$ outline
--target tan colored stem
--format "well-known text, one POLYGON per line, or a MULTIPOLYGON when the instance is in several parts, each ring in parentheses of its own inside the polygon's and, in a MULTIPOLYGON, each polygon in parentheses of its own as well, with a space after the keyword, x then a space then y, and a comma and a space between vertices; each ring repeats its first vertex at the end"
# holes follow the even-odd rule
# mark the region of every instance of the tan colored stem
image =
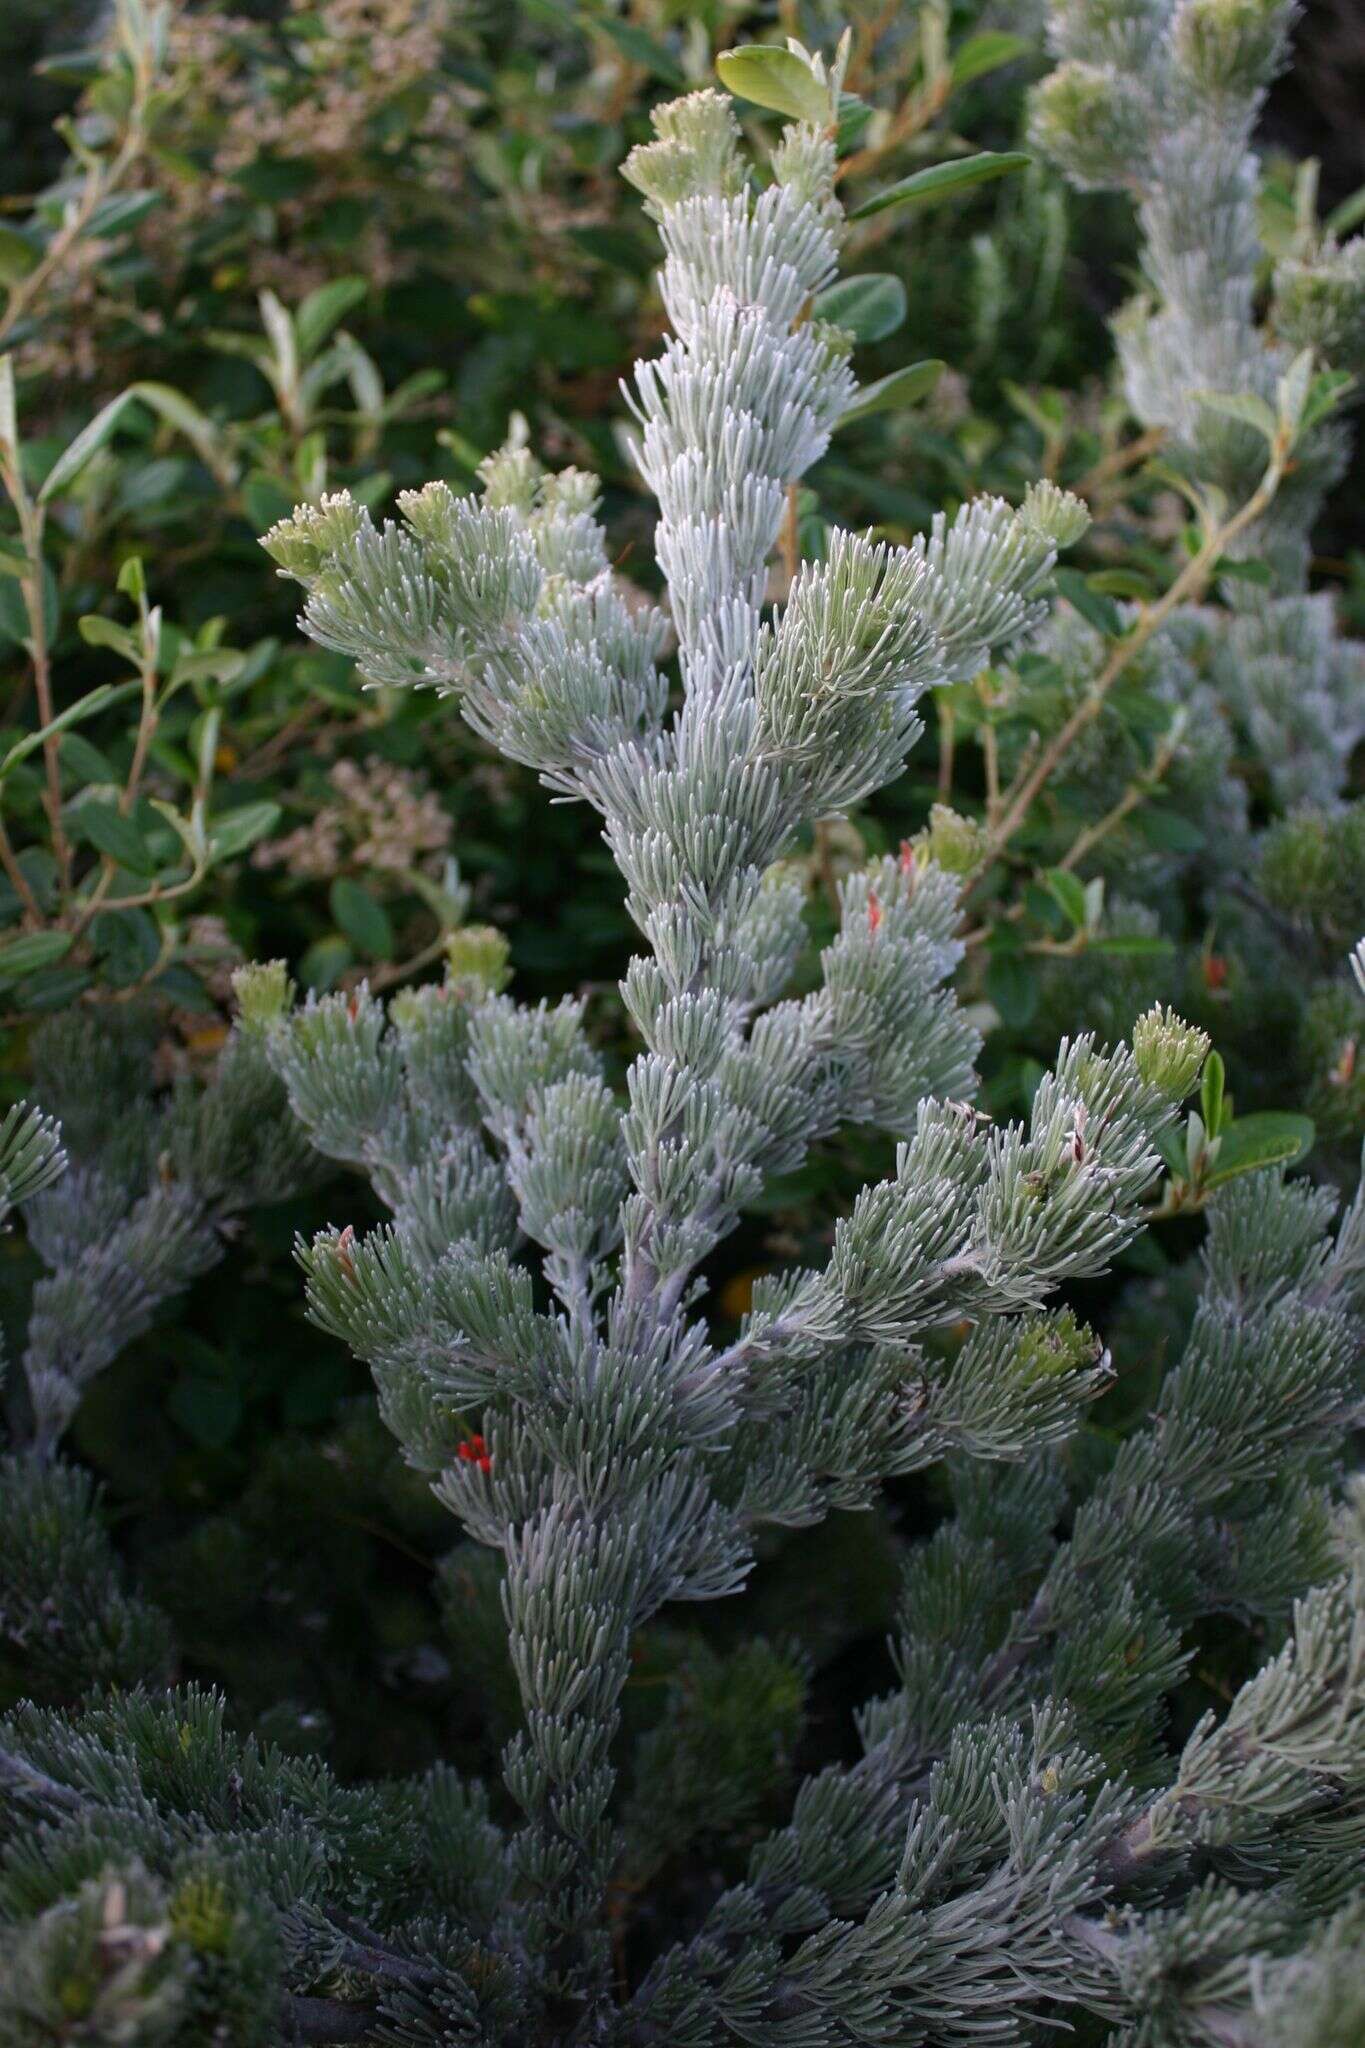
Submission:
POLYGON ((1284 451, 1277 449, 1257 490, 1231 519, 1208 534, 1196 553, 1160 600, 1145 608, 1135 627, 1113 649, 1091 688, 1041 752, 1028 774, 1011 785, 1003 800, 1003 813, 990 836, 986 859, 997 858, 1024 823, 1038 794, 1077 740, 1099 715, 1113 686, 1160 627, 1179 606, 1202 596, 1217 561, 1233 540, 1259 519, 1272 501, 1284 471, 1284 451))

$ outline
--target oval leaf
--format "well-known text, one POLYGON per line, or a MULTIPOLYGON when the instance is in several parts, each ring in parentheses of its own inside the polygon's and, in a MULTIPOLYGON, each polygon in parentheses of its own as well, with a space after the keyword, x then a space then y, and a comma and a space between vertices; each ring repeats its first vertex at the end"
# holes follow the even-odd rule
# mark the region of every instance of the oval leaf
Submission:
POLYGON ((951 64, 951 74, 954 87, 960 87, 1001 67, 1028 53, 1032 46, 1027 38, 1002 30, 987 30, 969 37, 954 54, 951 64))
POLYGON ((987 994, 1006 1029, 1024 1029, 1037 1011, 1041 991, 1037 972, 1031 960, 1020 951, 997 953, 990 961, 987 976, 987 994))
POLYGON ((393 950, 393 934, 390 919, 382 904, 358 882, 342 877, 333 882, 329 897, 332 913, 339 927, 361 952, 375 958, 390 958, 393 950))
POLYGON ((840 425, 863 418, 889 408, 915 403, 933 390, 946 366, 940 359, 926 359, 895 372, 861 389, 841 419, 840 425))
POLYGON ((209 841, 211 856, 215 861, 237 856, 275 826, 282 815, 280 805, 269 800, 261 800, 240 806, 215 818, 210 825, 209 841))
POLYGON ((1088 923, 1085 890, 1078 878, 1069 871, 1060 867, 1048 871, 1045 877, 1048 888, 1071 925, 1078 929, 1084 929, 1088 923))
POLYGON ((347 276, 331 280, 312 291, 301 302, 294 315, 294 329, 300 354, 305 360, 312 356, 345 315, 366 297, 370 288, 366 280, 359 276, 347 276))
POLYGON ((46 503, 69 487, 96 453, 111 438, 123 415, 134 401, 135 393, 126 389, 101 409, 68 447, 49 472, 38 495, 40 503, 46 503))
POLYGON ((754 44, 718 55, 716 68, 721 81, 732 94, 792 118, 825 126, 831 118, 830 91, 818 81, 807 63, 792 52, 774 46, 754 44))
POLYGON ((1315 1139, 1315 1125, 1309 1117, 1286 1112, 1260 1112, 1236 1119, 1221 1132, 1217 1157, 1205 1176, 1205 1185, 1213 1188, 1239 1175, 1277 1165, 1293 1164, 1305 1157, 1315 1139))
POLYGON ((143 380, 131 387, 131 395, 186 437, 199 455, 211 467, 217 450, 217 431, 212 422, 183 394, 173 387, 161 383, 143 380))
POLYGON ((134 821, 121 813, 112 804, 92 799, 79 806, 74 815, 74 822, 88 842, 118 865, 137 875, 149 876, 155 872, 156 862, 134 821))
POLYGON ((1031 159, 1024 152, 982 152, 972 156, 926 167, 869 199, 849 215, 852 220, 865 218, 892 206, 935 202, 967 187, 991 180, 1027 166, 1031 159))
POLYGON ((54 964, 68 952, 72 943, 72 934, 64 931, 48 931, 25 934, 0 950, 0 984, 8 986, 54 964))
POLYGON ((887 337, 901 325, 906 316, 907 306, 905 287, 898 277, 888 274, 874 274, 841 279, 816 297, 813 308, 814 316, 848 331, 858 342, 871 343, 887 337))
POLYGON ((25 235, 8 225, 0 224, 0 285, 11 285, 29 274, 39 262, 39 251, 25 235))
POLYGON ((1107 638, 1119 638, 1124 630, 1123 620, 1112 598, 1105 593, 1092 587, 1085 576, 1074 569, 1062 567, 1055 572, 1057 587, 1077 612, 1097 631, 1107 638))

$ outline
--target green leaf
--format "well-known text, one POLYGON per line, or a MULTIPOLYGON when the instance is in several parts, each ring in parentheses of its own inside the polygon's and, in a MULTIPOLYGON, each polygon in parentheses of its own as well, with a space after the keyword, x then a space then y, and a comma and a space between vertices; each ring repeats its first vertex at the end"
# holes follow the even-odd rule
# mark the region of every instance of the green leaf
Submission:
POLYGON ((62 83, 84 88, 98 79, 104 67, 105 57, 100 49, 78 49, 58 52, 38 60, 33 67, 37 75, 62 83))
POLYGON ((855 148, 872 120, 875 108, 855 93, 840 92, 837 112, 836 151, 841 156, 848 154, 855 148))
POLYGON ((1334 208, 1327 216, 1323 224, 1326 234, 1335 239, 1341 239, 1353 228, 1365 220, 1365 185, 1362 185, 1334 208))
POLYGON ((1007 951, 992 956, 987 976, 987 995, 999 1014, 1002 1024, 1009 1029, 1020 1030, 1027 1026, 1036 1012, 1040 996, 1039 980, 1034 964, 1020 951, 1007 951))
POLYGON ((1216 1051, 1211 1050, 1206 1057, 1201 1084, 1200 1109, 1205 1126, 1210 1136, 1217 1137, 1223 1128, 1225 1085, 1225 1070, 1222 1058, 1216 1051))
POLYGON ((192 1369, 182 1374, 171 1389, 167 1403, 170 1415, 192 1441, 207 1450, 221 1450, 229 1444, 238 1431, 244 1412, 242 1393, 225 1371, 221 1375, 192 1369))
POLYGON ((968 187, 1000 177, 1027 166, 1031 159, 1023 152, 988 152, 931 166, 914 173, 866 201, 848 216, 854 220, 868 217, 892 206, 934 203, 968 187))
POLYGON ((1103 592, 1094 589, 1083 574, 1073 568, 1061 567, 1055 573, 1056 584, 1060 592, 1085 620, 1108 639, 1122 636, 1124 629, 1122 618, 1112 599, 1103 592))
POLYGON ((1313 379, 1306 397, 1298 425, 1300 434, 1305 433, 1336 408, 1354 386, 1356 380, 1350 373, 1328 370, 1320 373, 1313 379))
POLYGON ((262 474, 254 474, 245 481, 242 495, 247 516, 257 534, 262 534, 280 520, 289 516, 294 509, 294 500, 285 494, 274 480, 262 474))
POLYGON ((1028 39, 1002 30, 983 31, 968 38, 953 55, 951 63, 951 77, 954 87, 959 87, 1003 66, 1028 53, 1032 46, 1028 39))
POLYGON ((207 466, 211 467, 218 450, 218 430, 202 411, 174 387, 153 381, 141 381, 130 387, 133 395, 145 406, 186 437, 207 466))
POLYGON ((161 203, 161 194, 154 189, 112 195, 96 208, 89 221, 88 232, 93 239, 109 239, 129 231, 161 203))
POLYGON ((124 414, 135 401, 133 390, 125 390, 101 409, 68 447, 49 472, 38 495, 40 503, 46 504, 71 486, 94 455, 110 440, 124 414))
POLYGON ((1208 410, 1238 421, 1253 428, 1269 442, 1274 441, 1278 428, 1277 417, 1273 409, 1263 398, 1249 393, 1222 393, 1200 389, 1190 394, 1208 410))
POLYGON ((65 931, 29 932, 0 949, 0 984, 7 987, 54 964, 68 953, 72 943, 72 935, 65 931))
POLYGON ((715 67, 723 85, 734 95, 792 118, 822 126, 829 124, 832 110, 828 88, 817 80, 809 65, 794 53, 772 45, 752 44, 719 55, 715 67))
POLYGON ((27 236, 7 225, 0 224, 0 285, 8 286, 20 281, 35 268, 40 259, 40 253, 27 236))
POLYGON ((1173 1178, 1183 1181, 1187 1178, 1188 1168, 1185 1130, 1179 1126, 1169 1126, 1154 1135, 1151 1141, 1173 1178))
POLYGON ((907 366, 861 389, 839 422, 840 426, 890 408, 916 403, 934 389, 946 366, 940 359, 927 359, 907 366))
POLYGON ((1205 843, 1205 834, 1197 825, 1177 812, 1156 803, 1145 802, 1132 815, 1133 828, 1150 844, 1162 850, 1179 855, 1191 854, 1200 850, 1205 843))
POLYGON ((1155 594, 1155 586, 1151 578, 1139 571, 1128 569, 1109 569, 1091 573, 1087 579, 1090 589, 1115 598, 1137 601, 1150 600, 1155 594))
POLYGON ((667 48, 642 28, 612 16, 589 15, 585 12, 579 16, 584 26, 608 38, 628 60, 650 75, 675 88, 683 89, 688 81, 667 48))
POLYGON ((394 940, 391 922, 383 905, 362 884, 345 877, 339 877, 333 882, 329 896, 331 911, 340 929, 363 954, 373 958, 387 959, 392 957, 394 940))
POLYGON ((62 767, 83 784, 112 783, 116 780, 116 771, 106 755, 77 733, 69 732, 60 736, 60 756, 62 767))
POLYGON ((1235 1120, 1221 1132, 1218 1156, 1203 1178, 1210 1189, 1242 1174, 1272 1166, 1298 1163, 1309 1151, 1315 1139, 1315 1126, 1310 1118, 1295 1113, 1258 1112, 1235 1120))
POLYGON ((323 993, 335 986, 344 972, 353 964, 354 956, 351 946, 344 938, 337 935, 317 940, 306 949, 299 964, 299 980, 305 989, 323 993))
POLYGON ((1268 564, 1257 558, 1236 558, 1220 557, 1214 568, 1214 575, 1220 578, 1226 577, 1247 582, 1266 589, 1272 584, 1272 572, 1268 564))
POLYGON ((282 814, 280 805, 270 800, 258 800, 240 806, 213 819, 209 827, 209 844, 212 858, 216 861, 235 857, 275 827, 282 814))
POLYGON ((813 316, 851 332, 857 342, 870 343, 886 338, 899 327, 906 317, 907 303, 905 287, 899 278, 890 274, 872 274, 841 279, 818 295, 813 304, 813 316))
POLYGON ((1089 948, 1091 952, 1112 957, 1154 958, 1170 956, 1174 949, 1171 940, 1156 935, 1134 934, 1111 934, 1093 940, 1089 948))
POLYGON ((174 687, 205 681, 225 683, 236 678, 245 665, 246 657, 239 651, 226 648, 190 650, 177 655, 173 669, 172 680, 174 687))
POLYGON ((27 735, 13 746, 0 762, 0 781, 16 765, 40 748, 46 738, 88 718, 140 687, 136 679, 117 688, 107 685, 98 686, 43 727, 27 735))
POLYGON ((362 276, 347 276, 331 280, 312 291, 301 301, 294 315, 294 327, 300 356, 306 360, 314 354, 348 312, 368 295, 369 285, 362 276))
POLYGON ((131 663, 137 664, 139 657, 138 642, 131 630, 98 614, 86 614, 78 620, 78 631, 86 645, 109 648, 131 663))
POLYGON ((1045 879, 1049 889, 1065 915, 1075 929, 1084 930, 1088 924, 1087 907, 1084 887, 1075 875, 1066 869, 1054 868, 1047 872, 1045 879))
POLYGON ((78 806, 73 815, 73 822, 82 835, 100 852, 131 873, 146 877, 155 873, 157 864, 133 819, 120 813, 114 805, 101 800, 90 800, 78 806))

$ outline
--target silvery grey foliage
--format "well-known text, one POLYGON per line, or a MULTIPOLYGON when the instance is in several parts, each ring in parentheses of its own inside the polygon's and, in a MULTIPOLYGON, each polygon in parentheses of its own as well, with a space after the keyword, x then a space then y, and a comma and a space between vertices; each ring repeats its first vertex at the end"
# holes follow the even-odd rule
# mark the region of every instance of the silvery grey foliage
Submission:
POLYGON ((287 1194, 315 1171, 315 1156, 286 1111, 283 1094, 258 1041, 235 1029, 206 1085, 186 1079, 167 1094, 154 1086, 153 1040, 144 1020, 71 1013, 49 1021, 34 1037, 35 1087, 43 1109, 16 1106, 0 1123, 0 1225, 16 1211, 43 1270, 27 1291, 16 1370, 2 1385, 6 1444, 0 1456, 0 1661, 19 1667, 24 1692, 37 1700, 81 1694, 93 1687, 166 1681, 173 1661, 165 1618, 126 1590, 101 1516, 98 1492, 88 1473, 61 1457, 61 1442, 88 1387, 193 1280, 221 1259, 235 1218, 245 1208, 287 1194))
MULTIPOLYGON (((1304 228, 1294 250, 1277 264, 1268 317, 1259 316, 1262 247, 1257 218, 1258 165, 1250 141, 1268 86, 1284 60, 1297 0, 1052 0, 1048 26, 1059 65, 1033 96, 1033 137, 1081 187, 1126 190, 1137 204, 1143 240, 1144 292, 1117 319, 1115 330, 1129 403, 1143 425, 1168 430, 1173 457, 1199 485, 1217 490, 1230 511, 1249 498, 1261 477, 1280 382, 1301 350, 1310 349, 1323 366, 1354 377, 1365 369, 1365 237, 1340 246, 1326 231, 1304 228)), ((1284 803, 1338 795, 1351 751, 1365 726, 1365 651, 1338 635, 1330 595, 1307 592, 1308 537, 1326 489, 1343 474, 1349 450, 1349 430, 1334 416, 1308 430, 1266 514, 1240 536, 1231 552, 1264 560, 1272 574, 1270 588, 1226 579, 1223 594, 1230 611, 1208 612, 1204 675, 1284 803)))
POLYGON ((428 485, 382 529, 344 495, 298 512, 268 543, 306 590, 306 627, 380 683, 440 688, 484 737, 599 814, 643 942, 621 989, 642 1048, 614 1086, 578 1000, 528 1007, 506 993, 507 944, 488 929, 456 933, 444 982, 380 1001, 366 988, 296 1001, 280 964, 239 974, 240 1018, 218 1091, 150 1107, 91 1063, 61 1105, 69 1175, 50 1124, 14 1118, 0 1132, 0 1192, 23 1201, 54 1270, 33 1398, 50 1438, 97 1366, 96 1290, 131 1329, 237 1199, 298 1169, 303 1141, 368 1178, 390 1221, 324 1231, 300 1249, 312 1315, 370 1363, 386 1422, 462 1528, 496 1560, 521 1719, 503 1754, 504 1812, 442 1765, 413 1781, 358 1786, 230 1732, 220 1703, 192 1687, 138 1689, 167 1654, 154 1617, 89 1599, 112 1575, 89 1543, 90 1499, 60 1465, 23 1453, 5 1535, 45 1518, 40 1566, 86 1565, 60 1592, 94 1672, 118 1687, 72 1714, 29 1703, 0 1728, 0 2041, 36 2048, 81 2030, 102 2045, 359 2041, 392 2048, 887 2048, 1017 2041, 1076 2017, 1123 2048, 1327 2048, 1357 2011, 1365 1841, 1365 1518, 1340 1472, 1342 1438, 1361 1420, 1365 1213, 1270 1172, 1215 1194, 1202 1267, 1150 1425, 1071 1457, 1061 1448, 1114 1366, 1058 1292, 1103 1271, 1140 1232, 1165 1133, 1205 1067, 1206 1036, 1155 1008, 1116 1051, 1064 1040, 1023 1124, 1000 1128, 970 1106, 976 1037, 953 997, 960 887, 923 840, 843 878, 837 928, 800 995, 789 991, 807 936, 788 852, 801 828, 894 777, 917 733, 917 700, 1041 621, 1054 551, 1084 518, 1053 486, 968 507, 907 549, 837 533, 769 607, 770 562, 794 484, 854 398, 847 338, 805 317, 838 251, 832 125, 840 73, 789 51, 832 118, 787 128, 760 188, 725 100, 706 92, 666 107, 627 169, 659 224, 673 338, 633 382, 639 466, 657 496, 669 616, 627 603, 613 580, 590 477, 545 474, 517 441, 486 463, 478 501, 428 485), (611 1947, 622 1894, 624 1695, 638 1629, 667 1606, 737 1593, 767 1532, 870 1506, 886 1480, 935 1464, 952 1512, 907 1558, 891 1689, 858 1715, 859 1755, 802 1782, 785 1825, 749 1837, 743 1874, 707 1885, 634 1972, 611 1947), (767 1182, 850 1122, 895 1136, 895 1168, 848 1206, 820 1263, 767 1276, 733 1334, 707 1320, 704 1263, 767 1182), (1161 1719, 1210 1614, 1237 1615, 1265 1654, 1176 1745, 1161 1719), (86 1175, 99 1104, 131 1097, 86 1175), (660 658, 676 638, 679 701, 660 658))
MULTIPOLYGON (((608 1891, 618 1850, 615 1749, 634 1632, 665 1605, 737 1592, 764 1524, 798 1527, 871 1501, 886 1477, 945 1459, 969 1474, 987 1460, 1043 1571, 1061 1501, 1045 1455, 1111 1377, 1107 1355, 1055 1296, 1064 1282, 1100 1272, 1137 1233, 1161 1134, 1198 1076, 1207 1041, 1162 1011, 1141 1019, 1132 1050, 1065 1042, 1025 1125, 998 1129, 967 1106, 976 1038, 945 985, 957 960, 958 884, 918 848, 876 861, 841 884, 839 927, 810 994, 785 994, 804 941, 801 892, 782 863, 800 828, 891 780, 918 734, 917 700, 1039 624, 1056 547, 1084 527, 1076 502, 1044 483, 1017 509, 985 500, 902 548, 839 532, 769 610, 770 563, 793 487, 855 398, 848 337, 806 317, 836 267, 840 219, 828 129, 790 125, 757 186, 726 100, 707 91, 665 107, 626 169, 659 227, 671 338, 629 390, 639 471, 656 496, 668 615, 625 603, 613 580, 591 477, 548 474, 515 442, 485 463, 478 500, 429 484, 380 527, 344 493, 298 511, 265 544, 305 591, 304 628, 379 684, 441 690, 483 738, 599 813, 643 942, 621 991, 644 1047, 615 1092, 575 1001, 529 1008, 508 997, 495 936, 464 934, 445 982, 381 1004, 366 990, 294 1002, 282 967, 242 975, 243 1030, 264 1045, 313 1144, 367 1173, 393 1220, 367 1235, 331 1229, 301 1249, 312 1314, 370 1362, 388 1423, 468 1534, 496 1551, 523 1722, 503 1758, 519 1821, 498 1852, 505 1903, 488 1940, 517 1989, 514 2027, 477 2023, 415 1990, 373 2015, 375 2039, 462 2040, 827 2044, 1010 2037, 1041 2004, 1140 2016, 1138 1939, 1112 1946, 1102 1903, 1158 1824, 1084 1695, 1130 1647, 1128 1607, 1152 1608, 1144 1668, 1169 1681, 1182 1652, 1152 1586, 1154 1556, 1204 1541, 1216 1503, 1246 1475, 1222 1464, 1193 1390, 1188 1454, 1113 1486, 1135 1589, 1078 1668, 1034 1653, 1050 1603, 1090 1599, 1090 1567, 1059 1562, 1013 1636, 949 1676, 938 1722, 924 1728, 912 1645, 902 1695, 867 1712, 865 1764, 808 1783, 787 1829, 758 1846, 749 1879, 621 2005, 613 1984, 608 1891), (874 1122, 900 1137, 895 1169, 839 1222, 827 1262, 762 1282, 737 1336, 723 1343, 704 1320, 701 1266, 764 1184, 848 1121, 874 1122), (675 638, 682 699, 674 705, 660 655, 675 638), (947 1355, 937 1336, 965 1320, 973 1334, 947 1355)), ((1305 1561, 1325 1580, 1284 1663, 1345 1704, 1322 1770, 1358 1769, 1360 1708, 1339 1643, 1350 1573, 1305 1505, 1305 1561)), ((1359 1344, 1343 1310, 1338 1341, 1283 1436, 1310 1449, 1345 1411, 1359 1344)), ((1295 1239, 1285 1276, 1306 1285, 1330 1265, 1295 1239)), ((1100 1490, 1086 1527, 1098 1561, 1115 1538, 1100 1490)), ((1254 1774, 1232 1768, 1231 1791, 1255 1804, 1254 1774)), ((1252 1729, 1268 1716, 1266 1686, 1244 1709, 1252 1729)))
POLYGON ((33 1288, 22 1365, 27 1398, 20 1432, 43 1457, 51 1456, 90 1381, 150 1325, 161 1306, 222 1257, 224 1226, 240 1210, 286 1193, 313 1172, 310 1147, 281 1111, 278 1086, 258 1048, 239 1032, 232 1033, 206 1088, 187 1081, 161 1097, 153 1089, 151 1042, 144 1030, 72 1015, 53 1020, 38 1037, 36 1093, 44 1107, 54 1110, 66 1149, 61 1161, 19 1194, 28 1239, 49 1271, 33 1288))

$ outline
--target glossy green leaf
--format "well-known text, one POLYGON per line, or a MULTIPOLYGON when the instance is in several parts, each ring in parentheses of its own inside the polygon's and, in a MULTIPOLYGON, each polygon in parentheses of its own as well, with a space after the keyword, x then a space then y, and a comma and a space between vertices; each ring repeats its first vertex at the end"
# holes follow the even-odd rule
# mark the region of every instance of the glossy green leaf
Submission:
POLYGON ((851 213, 850 218, 856 220, 868 217, 893 206, 935 203, 969 187, 1001 177, 1026 166, 1031 160, 1025 152, 988 152, 931 166, 914 173, 866 201, 851 213))
POLYGON ((951 62, 951 77, 954 87, 960 87, 1028 54, 1032 47, 1029 39, 1003 30, 986 30, 971 36, 954 52, 951 62))
POLYGON ((39 493, 39 502, 45 504, 70 488, 93 457, 112 437, 124 415, 136 399, 132 390, 125 390, 103 407, 77 436, 49 472, 39 493))
POLYGON ((891 408, 916 403, 932 391, 946 367, 945 363, 936 359, 926 359, 894 372, 859 391, 839 422, 841 426, 891 408))
POLYGON ((293 322, 299 354, 306 360, 313 355, 350 310, 366 297, 370 288, 364 277, 349 276, 330 280, 306 295, 294 313, 293 322))
POLYGON ((1206 1130, 1213 1138, 1219 1135, 1223 1127, 1225 1099, 1225 1069, 1222 1057, 1212 1049, 1206 1057, 1201 1083, 1200 1110, 1206 1130))
POLYGON ((1242 1174, 1274 1166, 1294 1164, 1306 1156, 1315 1139, 1315 1126, 1309 1117, 1287 1112, 1258 1112, 1236 1119, 1220 1133, 1217 1158, 1203 1179, 1210 1189, 1242 1174))
POLYGON ((838 99, 836 138, 836 151, 841 156, 847 155, 856 148, 872 120, 875 108, 855 93, 841 92, 838 99))
POLYGON ((1085 889, 1077 877, 1068 870, 1055 868, 1048 871, 1045 877, 1048 888, 1073 927, 1079 930, 1084 930, 1088 922, 1085 889))
POLYGON ((186 437, 208 466, 212 466, 219 453, 219 431, 205 414, 177 389, 159 382, 143 380, 130 387, 131 393, 141 403, 186 437))
POLYGON ((824 126, 831 118, 830 92, 815 76, 809 65, 794 53, 772 45, 752 44, 719 54, 715 67, 723 85, 734 95, 797 120, 824 126))
POLYGON ((78 627, 82 640, 88 645, 110 649, 130 662, 136 663, 139 657, 138 640, 130 629, 98 614, 86 614, 79 619, 78 627))
POLYGON ((892 274, 872 274, 841 279, 816 297, 813 307, 814 316, 846 330, 860 343, 870 343, 886 338, 900 326, 906 317, 907 303, 904 283, 892 274))

